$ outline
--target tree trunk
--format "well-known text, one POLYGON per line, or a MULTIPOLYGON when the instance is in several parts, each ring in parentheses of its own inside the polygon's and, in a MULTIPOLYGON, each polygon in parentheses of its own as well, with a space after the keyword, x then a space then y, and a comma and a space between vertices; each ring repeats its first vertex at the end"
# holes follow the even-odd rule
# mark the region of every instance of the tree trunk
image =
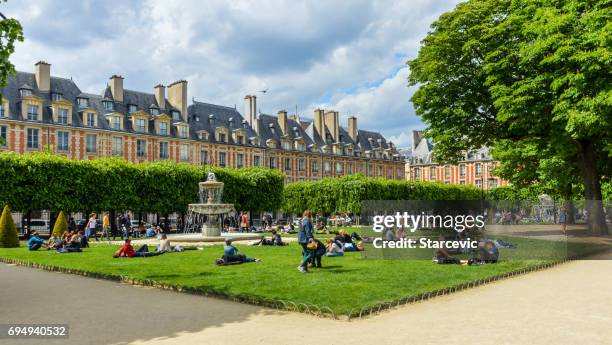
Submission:
POLYGON ((594 234, 607 234, 608 232, 603 209, 602 196, 600 178, 597 167, 597 163, 595 155, 595 150, 593 142, 588 140, 577 140, 578 156, 583 178, 585 202, 585 207, 588 212, 588 222, 590 232, 594 234))
POLYGON ((119 233, 119 230, 117 226, 116 215, 116 214, 115 210, 110 210, 109 213, 109 217, 111 225, 111 227, 110 231, 114 240, 115 239, 115 235, 119 233))

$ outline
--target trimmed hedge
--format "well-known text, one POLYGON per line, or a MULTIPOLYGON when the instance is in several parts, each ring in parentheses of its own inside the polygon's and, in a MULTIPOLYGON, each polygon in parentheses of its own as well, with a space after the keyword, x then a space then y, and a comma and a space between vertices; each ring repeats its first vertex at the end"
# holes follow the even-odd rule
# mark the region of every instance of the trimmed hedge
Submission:
POLYGON ((8 205, 6 204, 0 217, 0 247, 6 248, 19 247, 19 240, 17 230, 12 217, 11 211, 8 205))
POLYGON ((58 237, 61 237, 64 233, 64 232, 68 231, 68 223, 63 211, 62 212, 61 210, 56 219, 56 221, 53 228, 52 235, 54 235, 58 237))
POLYGON ((361 201, 366 200, 481 200, 484 196, 484 191, 475 187, 426 182, 416 182, 401 180, 388 180, 381 178, 370 178, 359 174, 335 178, 326 178, 320 181, 290 183, 285 186, 283 197, 283 210, 288 213, 301 214, 306 208, 314 212, 335 213, 348 212, 358 214, 361 210, 361 201))
POLYGON ((198 202, 198 183, 205 180, 209 169, 216 173, 218 180, 225 183, 223 202, 234 204, 237 210, 263 211, 280 209, 285 175, 277 170, 261 168, 251 168, 237 169, 199 166, 169 161, 135 164, 116 158, 108 158, 81 161, 69 159, 49 153, 18 154, 11 152, 0 153, 0 204, 10 204, 18 211, 39 210, 88 211, 99 210, 127 210, 165 214, 175 212, 186 212, 188 204, 198 202))

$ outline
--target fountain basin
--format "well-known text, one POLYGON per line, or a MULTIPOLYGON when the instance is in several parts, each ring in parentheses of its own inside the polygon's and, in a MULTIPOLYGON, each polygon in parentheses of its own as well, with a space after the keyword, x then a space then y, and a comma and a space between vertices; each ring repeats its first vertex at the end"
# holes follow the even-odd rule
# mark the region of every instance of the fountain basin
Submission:
POLYGON ((216 215, 229 213, 234 211, 234 206, 231 204, 211 204, 200 203, 196 204, 189 204, 188 207, 189 210, 199 214, 208 215, 216 215))
POLYGON ((235 241, 244 240, 258 240, 264 235, 260 233, 231 233, 223 232, 218 236, 206 236, 200 233, 186 234, 177 234, 167 235, 168 239, 174 242, 223 242, 227 239, 231 239, 235 241))

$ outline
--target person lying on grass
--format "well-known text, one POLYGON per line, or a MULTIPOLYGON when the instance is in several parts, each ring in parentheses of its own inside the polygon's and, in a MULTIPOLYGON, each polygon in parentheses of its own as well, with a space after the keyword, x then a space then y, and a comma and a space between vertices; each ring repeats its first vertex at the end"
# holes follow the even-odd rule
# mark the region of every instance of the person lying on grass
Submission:
POLYGON ((223 256, 220 262, 219 260, 217 264, 230 264, 250 262, 259 262, 262 260, 255 258, 250 258, 243 254, 239 254, 238 249, 232 245, 232 239, 226 239, 225 243, 223 256))
POLYGON ((28 249, 31 251, 35 251, 41 248, 45 243, 45 241, 39 237, 39 233, 35 230, 31 235, 30 239, 28 241, 28 249))
POLYGON ((266 239, 263 235, 260 240, 253 243, 250 245, 257 246, 264 246, 268 245, 273 246, 283 246, 288 245, 288 243, 284 243, 281 236, 276 230, 272 230, 271 232, 272 236, 271 240, 266 239))
POLYGON ((157 246, 157 252, 168 252, 173 251, 178 252, 182 252, 186 250, 197 250, 198 248, 194 246, 184 246, 184 247, 177 245, 178 246, 173 246, 170 244, 170 240, 167 239, 167 235, 162 233, 161 237, 160 242, 157 246))
POLYGON ((160 255, 166 252, 148 252, 148 248, 147 244, 143 244, 138 250, 134 250, 131 244, 131 239, 126 239, 124 244, 113 256, 114 258, 125 257, 147 257, 160 255))

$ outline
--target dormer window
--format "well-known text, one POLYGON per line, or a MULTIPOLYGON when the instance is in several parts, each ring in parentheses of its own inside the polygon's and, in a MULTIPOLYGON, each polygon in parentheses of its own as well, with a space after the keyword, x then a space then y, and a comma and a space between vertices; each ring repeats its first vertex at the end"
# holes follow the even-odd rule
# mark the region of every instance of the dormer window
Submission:
POLYGON ((226 137, 225 133, 219 133, 218 136, 218 141, 222 143, 226 142, 226 137))
POLYGON ((200 120, 200 118, 197 114, 195 117, 194 115, 194 120, 197 122, 201 121, 200 120))
POLYGON ((239 134, 236 138, 237 144, 242 145, 244 144, 244 137, 240 135, 239 134))
POLYGON ((89 100, 86 98, 77 98, 77 103, 80 108, 85 108, 89 106, 89 100))
POLYGON ((121 130, 122 128, 121 121, 121 117, 119 116, 112 116, 109 121, 110 123, 110 127, 113 129, 117 130, 121 130))
POLYGON ((179 126, 179 136, 182 138, 187 138, 188 136, 188 127, 186 126, 179 126))
POLYGON ((109 110, 113 110, 114 108, 113 102, 111 101, 104 101, 102 102, 104 109, 109 110))
POLYGON ((57 101, 62 100, 62 94, 58 93, 53 93, 51 94, 52 98, 53 101, 57 101))
POLYGON ((58 123, 63 124, 68 124, 68 109, 64 108, 59 108, 58 110, 57 121, 58 123))
POLYGON ((32 90, 28 89, 21 89, 20 91, 21 97, 31 96, 32 94, 32 90))
POLYGON ((270 130, 273 134, 275 133, 275 129, 274 124, 270 123, 269 126, 270 130))
POLYGON ((150 109, 150 114, 156 116, 154 115, 159 115, 159 113, 160 113, 158 108, 152 107, 150 109))
POLYGON ((137 110, 137 106, 132 104, 128 105, 128 112, 131 113, 136 112, 137 110))
POLYGON ((145 133, 146 131, 146 120, 142 118, 136 118, 134 122, 135 131, 141 133, 145 133))
POLYGON ((179 121, 181 120, 180 116, 180 112, 179 112, 175 110, 171 112, 171 114, 173 121, 179 121))
POLYGON ((159 134, 162 135, 168 135, 168 123, 164 122, 160 122, 159 125, 159 134))
POLYGON ((38 121, 38 105, 35 105, 31 104, 27 106, 27 120, 32 121, 38 121))

